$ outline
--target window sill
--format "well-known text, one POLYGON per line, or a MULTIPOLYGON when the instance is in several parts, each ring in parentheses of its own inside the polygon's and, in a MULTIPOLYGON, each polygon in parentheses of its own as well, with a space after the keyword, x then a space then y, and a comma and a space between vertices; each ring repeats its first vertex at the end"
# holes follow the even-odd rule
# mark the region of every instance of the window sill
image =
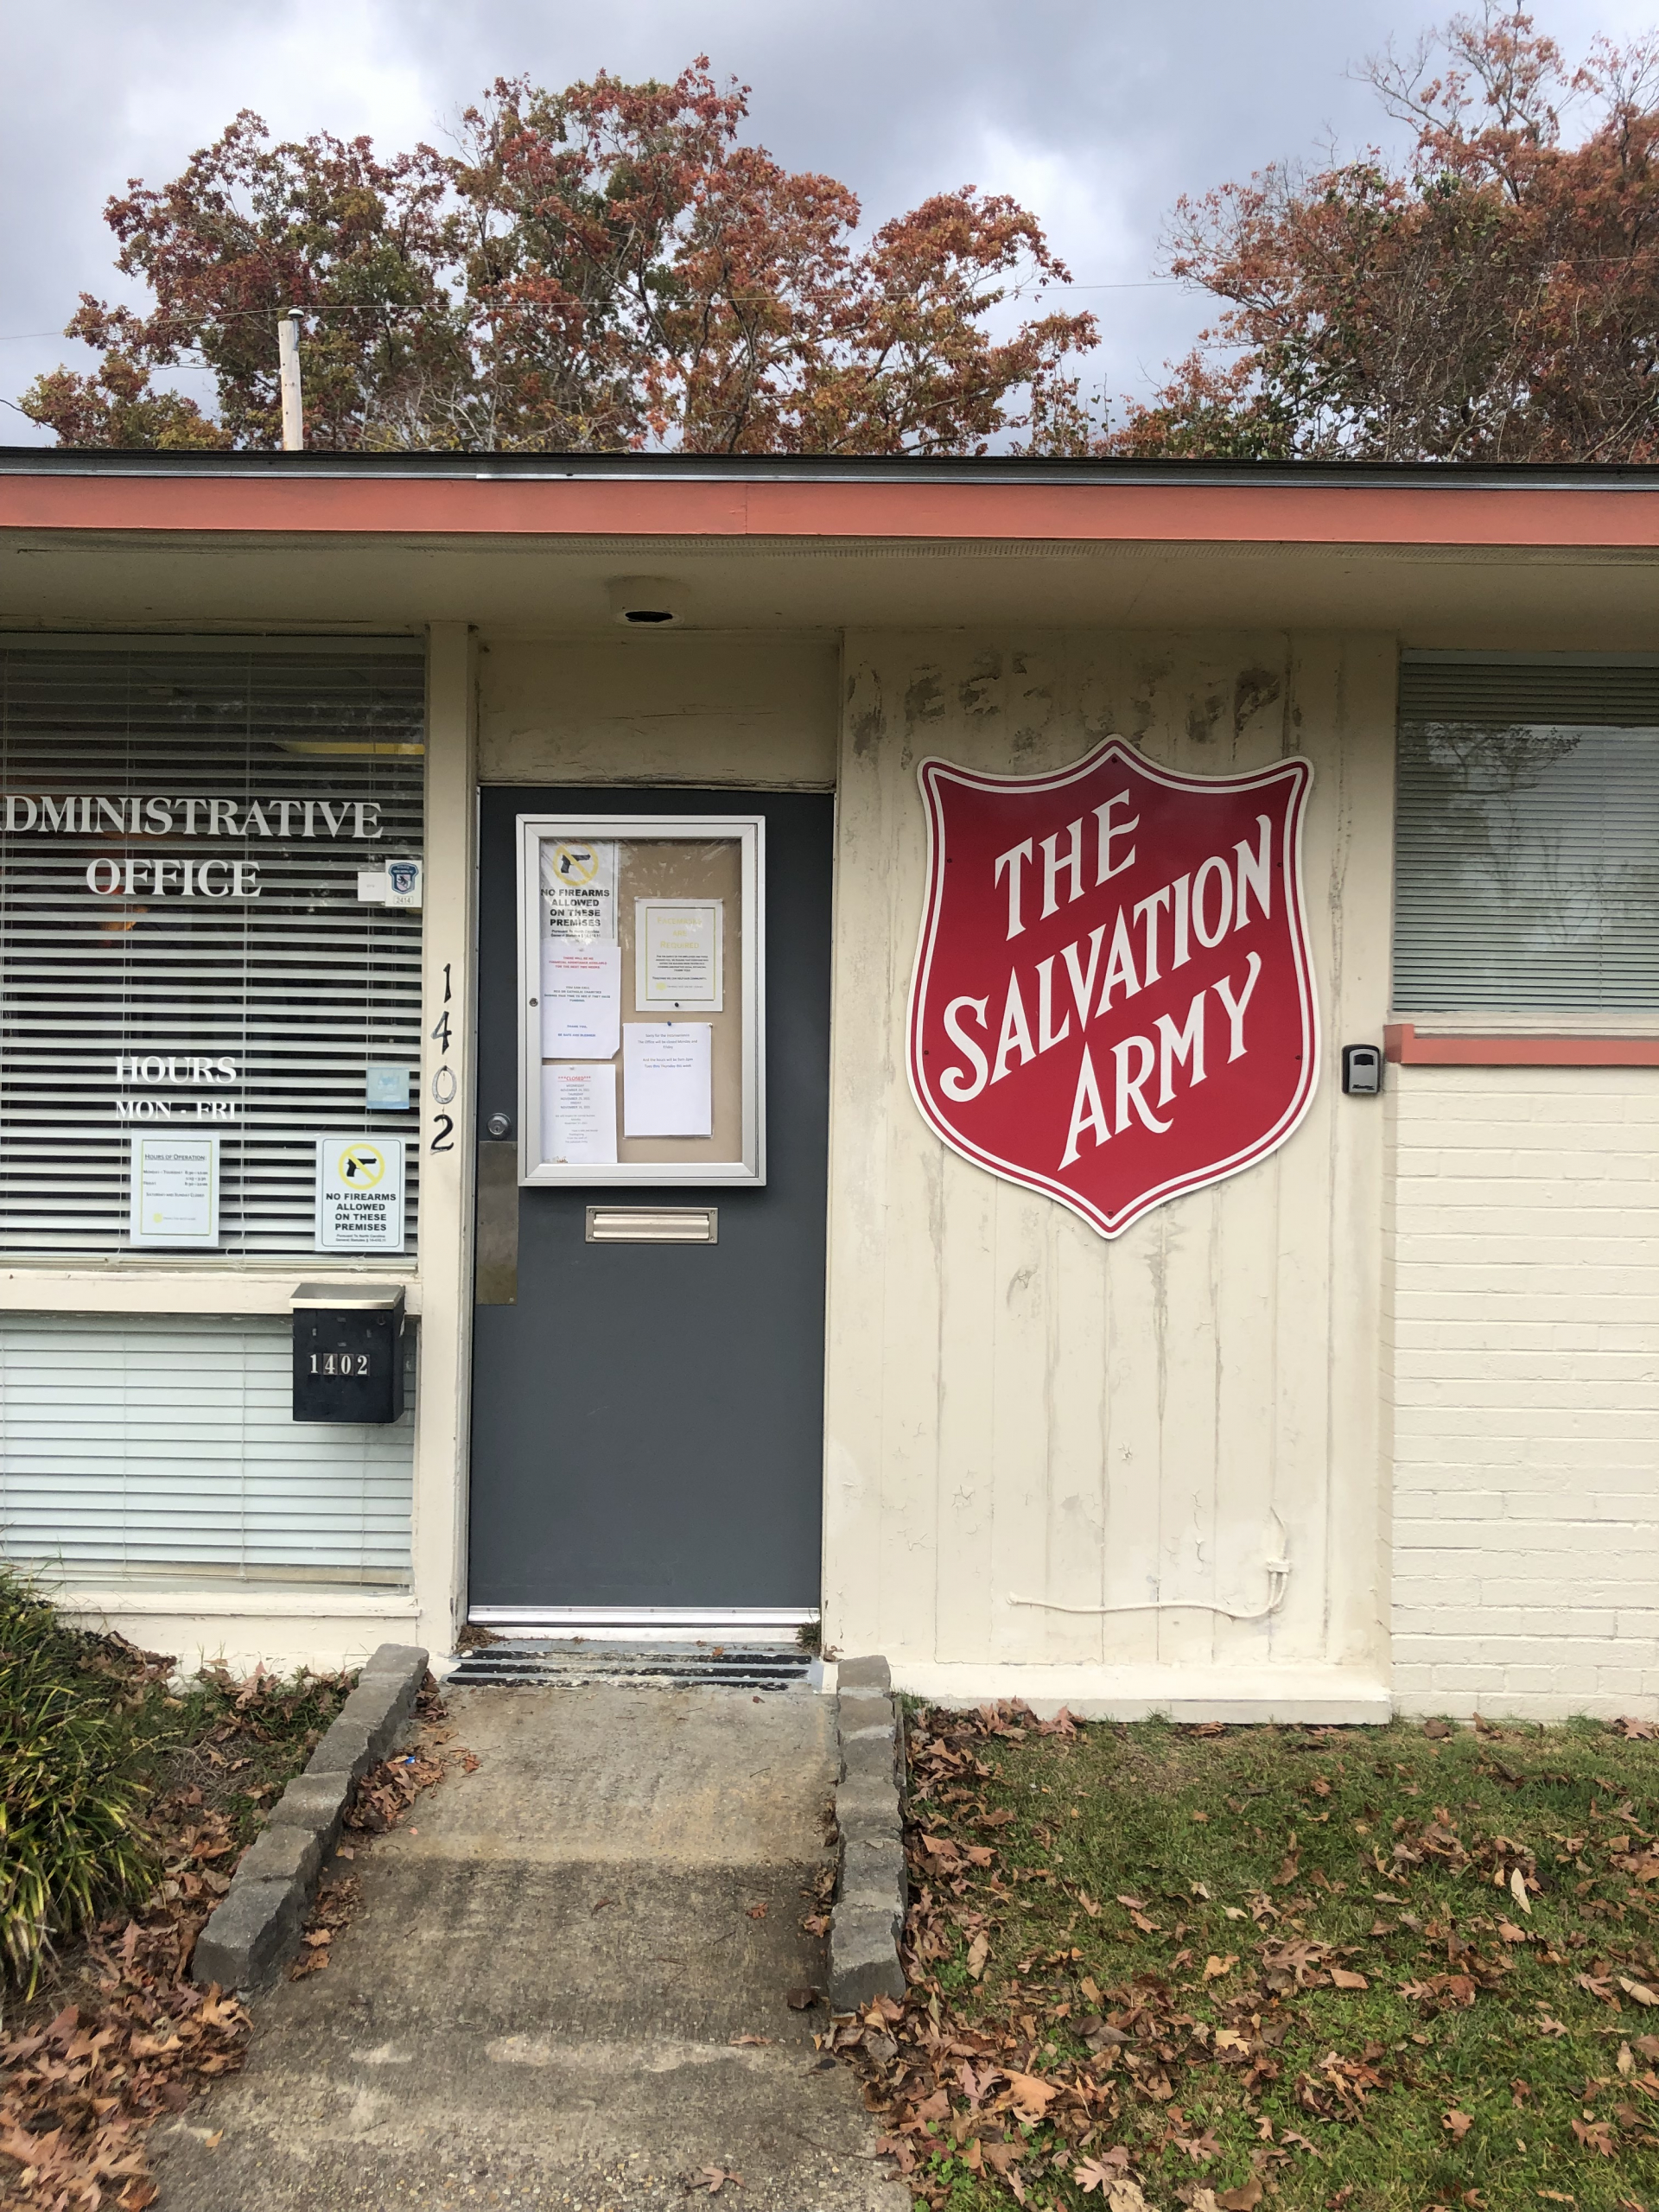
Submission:
POLYGON ((312 1586, 240 1585, 234 1588, 111 1581, 49 1591, 52 1604, 61 1613, 114 1618, 154 1616, 232 1618, 416 1618, 420 1609, 410 1591, 376 1591, 352 1586, 312 1586))
POLYGON ((1389 1024, 1384 1028, 1384 1058, 1395 1065, 1490 1067, 1659 1067, 1659 1034, 1433 1033, 1421 1035, 1412 1022, 1389 1024))
POLYGON ((175 1256, 169 1270, 114 1261, 105 1264, 10 1257, 0 1268, 0 1311, 249 1315, 289 1315, 296 1287, 302 1281, 353 1280, 366 1274, 404 1283, 407 1312, 413 1317, 421 1313, 421 1285, 412 1271, 371 1270, 350 1263, 332 1264, 340 1255, 321 1253, 275 1268, 186 1270, 175 1256))

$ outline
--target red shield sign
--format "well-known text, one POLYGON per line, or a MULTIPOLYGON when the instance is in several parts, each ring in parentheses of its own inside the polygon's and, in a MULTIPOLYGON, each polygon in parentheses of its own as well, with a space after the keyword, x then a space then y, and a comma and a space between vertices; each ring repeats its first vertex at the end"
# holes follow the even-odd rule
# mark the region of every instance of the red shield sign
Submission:
POLYGON ((993 776, 928 760, 918 771, 930 830, 930 882, 910 1005, 908 1059, 912 1089, 923 1115, 948 1145, 996 1175, 1052 1195, 1113 1237, 1158 1204, 1249 1167, 1287 1139, 1309 1106, 1318 1071, 1318 1020, 1300 883, 1300 832, 1312 766, 1294 759, 1252 773, 1211 778, 1173 773, 1114 738, 1071 768, 1040 776, 993 776))

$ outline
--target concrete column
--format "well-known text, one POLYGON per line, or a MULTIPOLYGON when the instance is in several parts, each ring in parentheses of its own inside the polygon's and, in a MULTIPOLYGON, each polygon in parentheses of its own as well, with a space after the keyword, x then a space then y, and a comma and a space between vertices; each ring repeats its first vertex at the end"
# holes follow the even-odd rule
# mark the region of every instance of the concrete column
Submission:
POLYGON ((464 1612, 473 1270, 474 972, 476 841, 476 683, 474 637, 462 623, 431 624, 428 655, 423 1032, 420 1115, 420 1269, 423 1307, 414 1471, 413 1572, 421 1641, 437 1656, 449 1651, 464 1612))

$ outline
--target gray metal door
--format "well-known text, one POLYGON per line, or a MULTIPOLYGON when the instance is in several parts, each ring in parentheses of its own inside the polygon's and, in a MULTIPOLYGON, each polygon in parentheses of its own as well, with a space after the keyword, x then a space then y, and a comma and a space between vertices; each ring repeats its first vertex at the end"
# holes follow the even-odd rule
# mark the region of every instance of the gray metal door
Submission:
POLYGON ((518 1189, 514 1142, 480 1141, 480 1297, 474 1319, 469 1599, 474 1608, 810 1608, 819 1597, 832 820, 830 797, 762 792, 549 788, 486 789, 480 805, 479 1128, 517 1109, 516 822, 520 814, 764 812, 766 827, 766 1185, 632 1192, 613 1188, 518 1189), (587 1206, 652 1200, 719 1207, 719 1243, 709 1247, 587 1243, 587 1206))

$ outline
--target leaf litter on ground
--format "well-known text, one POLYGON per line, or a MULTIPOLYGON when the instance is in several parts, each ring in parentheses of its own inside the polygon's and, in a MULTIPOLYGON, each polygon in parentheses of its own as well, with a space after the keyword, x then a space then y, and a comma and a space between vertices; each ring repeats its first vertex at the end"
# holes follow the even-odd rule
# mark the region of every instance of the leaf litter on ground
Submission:
POLYGON ((1336 2207, 1345 2212, 1501 2211, 1559 2196, 1584 2212, 1659 2212, 1659 2036, 1643 2031, 1659 1998, 1653 1911, 1659 1885, 1659 1752, 1644 1723, 1356 1728, 1081 1724, 1065 1713, 1043 1721, 1017 1702, 967 1714, 918 1707, 908 1718, 906 1994, 833 2022, 818 2043, 856 2065, 881 2139, 920 2207, 960 2212, 1014 2205, 1199 2212, 1336 2207))
MULTIPOLYGON (((149 1871, 141 1893, 53 1959, 42 1988, 10 2001, 0 2044, 0 2209, 18 2212, 139 2212, 156 2201, 144 2140, 155 2123, 186 2113, 217 2078, 241 2068, 251 2023, 235 1995, 194 1985, 188 1974, 197 1936, 285 1782, 302 1767, 351 1687, 350 1676, 304 1675, 286 1681, 261 1669, 245 1681, 211 1669, 176 1695, 167 1688, 174 1662, 110 1638, 101 1639, 109 1670, 139 1715, 134 1764, 148 1793, 140 1826, 149 1871)), ((346 1823, 359 1842, 396 1824, 421 1790, 433 1786, 453 1766, 476 1768, 473 1754, 444 1749, 443 1712, 429 1675, 420 1699, 421 1736, 414 1758, 401 1754, 364 1777, 346 1823)), ((303 1963, 315 1972, 356 1902, 354 1876, 327 1884, 310 1917, 303 1963)))

